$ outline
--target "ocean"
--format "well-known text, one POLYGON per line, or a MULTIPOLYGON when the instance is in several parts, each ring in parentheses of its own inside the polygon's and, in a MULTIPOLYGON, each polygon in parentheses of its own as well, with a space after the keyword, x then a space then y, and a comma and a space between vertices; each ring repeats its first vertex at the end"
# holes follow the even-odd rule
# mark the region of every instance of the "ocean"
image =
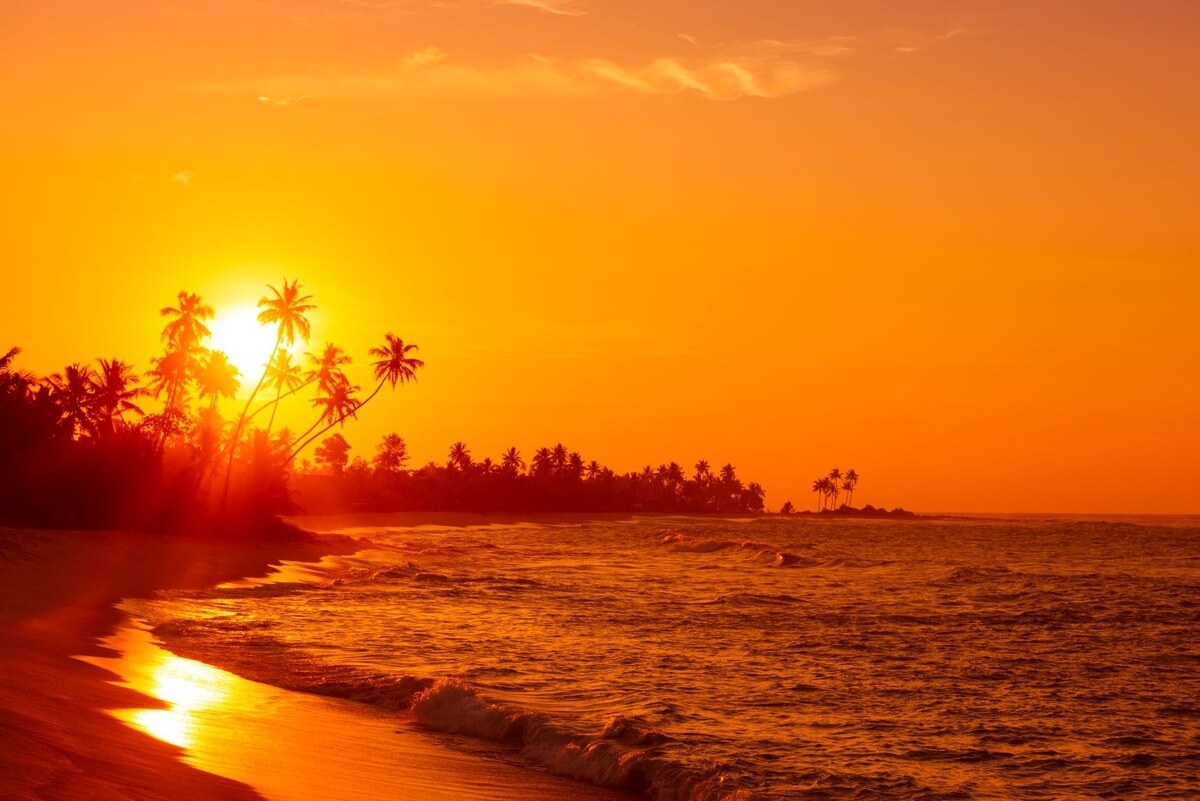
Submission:
POLYGON ((766 517, 743 520, 653 517, 588 522, 405 527, 379 515, 343 532, 371 539, 374 548, 312 564, 289 564, 269 578, 125 603, 169 650, 281 688, 350 699, 414 723, 455 747, 537 771, 550 771, 662 801, 781 799, 925 799, 1200 798, 1200 518, 859 520, 766 517))

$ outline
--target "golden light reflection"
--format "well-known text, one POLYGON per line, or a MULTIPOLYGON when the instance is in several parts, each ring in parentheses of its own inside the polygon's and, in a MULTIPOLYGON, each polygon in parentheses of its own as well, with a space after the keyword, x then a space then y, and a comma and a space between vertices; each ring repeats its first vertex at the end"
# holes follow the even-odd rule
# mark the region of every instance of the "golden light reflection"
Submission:
POLYGON ((129 722, 156 738, 183 748, 193 745, 198 727, 198 712, 221 703, 230 695, 229 677, 220 671, 201 663, 164 653, 163 658, 150 668, 151 687, 148 692, 168 704, 167 709, 150 709, 130 710, 122 714, 129 722))

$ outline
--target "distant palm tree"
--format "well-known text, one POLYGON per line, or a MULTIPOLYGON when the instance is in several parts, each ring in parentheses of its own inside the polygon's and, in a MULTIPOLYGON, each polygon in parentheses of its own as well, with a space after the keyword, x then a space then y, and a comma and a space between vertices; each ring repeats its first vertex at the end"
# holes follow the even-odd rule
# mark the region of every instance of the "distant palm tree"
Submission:
POLYGON ((94 401, 95 373, 89 366, 75 363, 66 367, 62 373, 55 373, 47 377, 46 382, 50 389, 51 397, 61 412, 61 422, 71 438, 83 433, 95 436, 97 429, 93 417, 94 401))
POLYGON ((709 463, 706 460, 702 459, 695 464, 695 480, 700 483, 707 482, 711 477, 711 472, 709 463))
POLYGON ((197 378, 198 391, 200 399, 210 398, 209 409, 215 409, 220 397, 234 398, 241 383, 238 379, 240 372, 229 360, 227 355, 222 351, 210 351, 202 363, 197 378))
POLYGON ((559 474, 563 473, 567 465, 570 455, 568 450, 560 441, 551 451, 551 464, 555 473, 559 474))
POLYGON ((818 498, 818 512, 822 511, 823 509, 824 492, 826 479, 822 478, 813 481, 812 486, 812 492, 817 494, 818 498))
POLYGON ((584 475, 590 480, 595 480, 600 474, 603 468, 597 460, 590 460, 584 468, 584 475))
POLYGON ((449 460, 447 466, 452 469, 456 468, 465 473, 469 470, 472 462, 470 452, 465 443, 460 441, 453 444, 449 452, 449 460))
POLYGON ((171 350, 158 357, 151 358, 152 368, 147 374, 150 379, 147 384, 148 390, 156 400, 165 393, 168 398, 165 405, 167 409, 175 408, 175 400, 171 393, 187 378, 189 367, 187 356, 182 351, 171 350))
POLYGON ((111 435, 126 413, 144 415, 143 411, 134 401, 148 394, 146 390, 138 386, 140 378, 132 373, 132 368, 122 361, 115 359, 99 359, 100 370, 92 377, 92 393, 98 428, 106 434, 111 435))
POLYGON ((532 464, 532 470, 535 475, 544 475, 553 471, 553 456, 551 451, 548 447, 543 447, 538 449, 535 453, 532 464))
POLYGON ((828 490, 833 499, 833 509, 838 509, 837 501, 840 494, 840 487, 839 483, 842 477, 841 471, 837 468, 833 468, 828 474, 829 484, 828 490))
POLYGON ((571 452, 568 457, 567 463, 565 469, 567 476, 573 480, 580 480, 583 474, 585 465, 581 454, 577 452, 571 452))
POLYGON ((845 475, 846 483, 848 485, 848 489, 844 484, 843 488, 848 490, 849 495, 848 496, 847 504, 851 506, 853 505, 853 494, 860 477, 854 469, 849 469, 845 475))
POLYGON ((510 475, 518 475, 524 467, 525 463, 518 449, 514 446, 505 451, 502 457, 502 470, 510 475))

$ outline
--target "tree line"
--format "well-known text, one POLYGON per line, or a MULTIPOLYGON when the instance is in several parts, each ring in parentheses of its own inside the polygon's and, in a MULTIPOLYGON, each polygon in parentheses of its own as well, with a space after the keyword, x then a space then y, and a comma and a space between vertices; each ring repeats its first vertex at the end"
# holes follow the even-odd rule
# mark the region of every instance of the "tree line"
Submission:
POLYGON ((432 462, 409 470, 407 444, 394 432, 380 439, 370 460, 361 456, 350 458, 351 446, 339 433, 327 438, 314 453, 314 464, 302 464, 295 480, 298 501, 313 510, 354 508, 365 511, 500 511, 504 512, 581 511, 705 513, 757 513, 763 511, 764 489, 756 482, 743 482, 732 463, 714 471, 707 460, 698 460, 690 477, 677 461, 620 473, 561 444, 537 448, 528 460, 515 445, 496 458, 476 459, 463 441, 450 445, 445 463, 432 462))
POLYGON ((281 289, 271 286, 258 303, 258 323, 275 328, 275 342, 239 415, 224 418, 218 401, 237 397, 243 378, 225 353, 205 347, 215 310, 197 294, 180 291, 176 305, 161 308, 163 352, 151 359, 151 368, 141 375, 127 361, 100 358, 93 364, 76 362, 55 373, 41 377, 15 367, 20 348, 11 348, 0 360, 0 515, 9 523, 66 527, 122 527, 169 531, 257 526, 292 508, 287 479, 295 460, 319 438, 357 415, 384 388, 412 381, 424 363, 411 354, 418 348, 391 333, 368 353, 375 386, 364 399, 343 368, 353 360, 334 343, 306 356, 307 366, 292 363, 292 346, 308 341, 311 329, 308 316, 316 307, 297 281, 284 281, 281 289), (313 423, 300 433, 273 428, 279 405, 308 388, 314 413, 313 423), (156 411, 145 410, 151 399, 162 406, 156 411), (254 405, 264 391, 269 398, 254 405))

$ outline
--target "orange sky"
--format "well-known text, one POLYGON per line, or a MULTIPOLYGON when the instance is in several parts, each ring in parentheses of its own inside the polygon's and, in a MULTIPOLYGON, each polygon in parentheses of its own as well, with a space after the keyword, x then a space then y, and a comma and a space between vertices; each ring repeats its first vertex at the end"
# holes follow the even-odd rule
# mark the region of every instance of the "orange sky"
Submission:
POLYGON ((221 307, 254 302, 268 283, 298 277, 320 304, 313 338, 338 342, 361 362, 387 329, 419 344, 427 366, 418 384, 372 404, 345 434, 365 457, 385 431, 401 432, 420 465, 463 438, 478 458, 514 444, 526 452, 559 440, 622 471, 665 460, 730 462, 768 488, 768 503, 812 506, 811 479, 835 465, 864 475, 856 500, 932 511, 1200 512, 1200 150, 1200 5, 1189 0, 1040 2, 629 0, 214 0, 210 2, 17 0, 0 7, 0 248, 8 265, 0 301, 0 347, 23 346, 23 367, 47 373, 68 362, 117 355, 144 368, 158 349, 159 309, 185 288, 221 307))

